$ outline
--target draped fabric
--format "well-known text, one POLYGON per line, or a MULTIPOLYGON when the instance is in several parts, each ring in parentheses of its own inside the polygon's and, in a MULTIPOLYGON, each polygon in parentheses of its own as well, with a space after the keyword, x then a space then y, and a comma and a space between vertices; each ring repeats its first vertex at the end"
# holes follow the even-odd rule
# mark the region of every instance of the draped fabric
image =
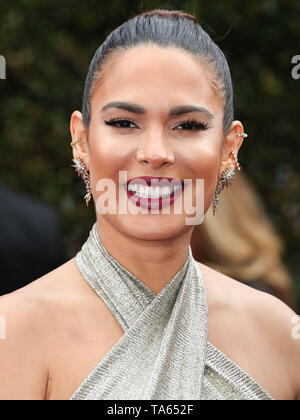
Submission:
POLYGON ((208 342, 208 309, 203 279, 199 266, 194 259, 190 247, 188 256, 183 266, 157 295, 141 281, 126 269, 105 249, 99 237, 96 222, 93 226, 88 238, 76 256, 76 263, 84 279, 105 303, 118 321, 124 332, 121 338, 104 357, 73 394, 70 400, 200 400, 211 399, 272 400, 271 396, 250 376, 216 348, 208 342))

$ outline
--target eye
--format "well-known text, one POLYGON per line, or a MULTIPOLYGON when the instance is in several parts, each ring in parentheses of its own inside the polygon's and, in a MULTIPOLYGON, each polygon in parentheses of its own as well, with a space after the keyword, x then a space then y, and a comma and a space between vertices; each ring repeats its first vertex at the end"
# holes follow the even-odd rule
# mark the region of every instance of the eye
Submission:
MULTIPOLYGON (((177 127, 181 127, 179 126, 185 127, 180 129, 178 130, 185 131, 190 131, 205 130, 209 127, 206 123, 200 122, 197 121, 192 119, 193 120, 187 120, 180 123, 177 127)), ((114 126, 120 128, 133 128, 137 127, 138 128, 134 121, 129 119, 120 118, 116 118, 108 121, 104 121, 107 125, 112 126, 114 126), (135 127, 131 126, 129 126, 133 124, 135 127)), ((176 128, 172 129, 175 130, 176 128)))
POLYGON ((208 128, 208 124, 194 120, 187 120, 182 122, 176 127, 180 127, 181 126, 186 128, 180 129, 178 130, 186 131, 186 129, 190 131, 191 130, 195 130, 193 131, 200 130, 205 130, 208 128))
POLYGON ((108 121, 104 121, 105 123, 106 124, 110 126, 115 126, 119 128, 133 128, 135 127, 130 127, 130 124, 134 124, 137 127, 133 120, 128 119, 116 118, 117 119, 112 119, 108 121))

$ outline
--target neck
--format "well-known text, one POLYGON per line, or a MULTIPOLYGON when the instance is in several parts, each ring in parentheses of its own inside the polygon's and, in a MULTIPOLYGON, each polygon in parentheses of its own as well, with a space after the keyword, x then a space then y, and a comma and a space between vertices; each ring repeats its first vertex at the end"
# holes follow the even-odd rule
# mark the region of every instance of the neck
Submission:
POLYGON ((134 275, 156 294, 160 292, 174 276, 183 266, 188 256, 192 230, 190 230, 177 237, 163 240, 145 240, 128 236, 117 230, 103 218, 97 222, 97 229, 99 237, 103 245, 110 254, 126 269, 134 275))

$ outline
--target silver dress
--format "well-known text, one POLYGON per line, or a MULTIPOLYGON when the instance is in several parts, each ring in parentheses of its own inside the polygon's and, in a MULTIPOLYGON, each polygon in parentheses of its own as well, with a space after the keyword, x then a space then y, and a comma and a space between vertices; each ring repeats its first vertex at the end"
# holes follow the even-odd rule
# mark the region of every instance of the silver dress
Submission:
POLYGON ((106 250, 100 240, 95 222, 86 241, 76 256, 76 263, 83 277, 109 308, 125 332, 121 338, 104 357, 73 394, 69 400, 269 400, 273 399, 255 380, 225 355, 208 342, 208 309, 203 278, 199 267, 192 255, 191 249, 184 265, 157 295, 125 268, 106 250))

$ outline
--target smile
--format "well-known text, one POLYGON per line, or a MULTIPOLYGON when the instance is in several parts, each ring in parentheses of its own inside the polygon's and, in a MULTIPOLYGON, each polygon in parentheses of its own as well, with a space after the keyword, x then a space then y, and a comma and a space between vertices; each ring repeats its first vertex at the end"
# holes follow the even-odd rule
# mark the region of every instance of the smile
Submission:
POLYGON ((174 194, 181 189, 181 186, 176 186, 168 187, 170 186, 158 187, 160 186, 152 187, 139 185, 137 184, 133 184, 135 185, 130 185, 128 186, 128 190, 134 193, 136 196, 149 199, 155 199, 160 198, 167 197, 173 194, 174 194))
POLYGON ((134 178, 128 181, 126 188, 128 197, 139 207, 150 209, 160 209, 171 205, 181 194, 185 184, 179 179, 163 177, 151 177, 143 176, 134 178))

